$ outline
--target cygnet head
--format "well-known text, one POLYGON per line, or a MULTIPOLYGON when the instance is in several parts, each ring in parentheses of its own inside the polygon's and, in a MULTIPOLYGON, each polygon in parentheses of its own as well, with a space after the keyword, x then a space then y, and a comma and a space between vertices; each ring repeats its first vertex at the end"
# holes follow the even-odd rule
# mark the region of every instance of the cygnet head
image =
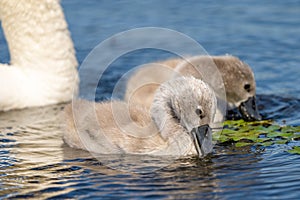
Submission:
POLYGON ((214 119, 214 115, 216 110, 216 98, 212 89, 205 83, 201 80, 193 77, 182 77, 173 79, 161 85, 155 95, 151 110, 152 116, 155 122, 161 130, 162 137, 166 138, 170 137, 178 130, 180 126, 181 134, 189 134, 193 141, 194 141, 195 147, 200 157, 212 152, 212 134, 210 126, 211 126, 214 119))
POLYGON ((222 75, 223 80, 226 91, 226 95, 228 103, 231 108, 238 108, 244 119, 250 121, 255 120, 259 120, 262 118, 259 114, 255 99, 256 89, 256 85, 253 71, 251 69, 248 65, 237 58, 233 56, 227 56, 219 56, 213 57, 214 61, 222 75))
POLYGON ((197 78, 207 81, 211 84, 215 84, 215 87, 219 87, 221 84, 218 83, 218 79, 214 79, 216 71, 220 72, 226 93, 226 100, 228 104, 228 110, 238 108, 243 118, 248 121, 257 120, 261 120, 255 100, 256 86, 254 75, 252 70, 248 65, 237 58, 229 55, 224 56, 198 56, 190 58, 187 62, 182 62, 177 68, 178 72, 183 75, 191 75, 197 78))

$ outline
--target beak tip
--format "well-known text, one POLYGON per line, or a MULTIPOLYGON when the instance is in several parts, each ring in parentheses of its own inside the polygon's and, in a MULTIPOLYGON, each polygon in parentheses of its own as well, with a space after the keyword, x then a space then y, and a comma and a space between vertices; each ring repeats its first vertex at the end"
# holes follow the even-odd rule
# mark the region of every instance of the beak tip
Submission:
POLYGON ((193 133, 194 139, 195 147, 197 151, 199 158, 201 158, 212 152, 213 148, 212 135, 212 131, 209 125, 203 125, 196 128, 195 127, 195 132, 193 133))
POLYGON ((239 105, 239 110, 241 114, 243 119, 246 121, 258 121, 262 120, 262 116, 259 113, 256 103, 255 96, 251 97, 249 97, 246 101, 242 102, 240 106, 239 105))

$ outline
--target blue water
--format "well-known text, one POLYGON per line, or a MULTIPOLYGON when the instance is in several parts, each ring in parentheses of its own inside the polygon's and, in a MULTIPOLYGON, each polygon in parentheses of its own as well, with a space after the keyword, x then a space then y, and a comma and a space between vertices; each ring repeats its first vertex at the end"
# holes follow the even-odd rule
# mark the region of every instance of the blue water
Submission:
MULTIPOLYGON (((136 169, 139 173, 118 170, 110 168, 85 152, 72 149, 63 144, 58 115, 63 105, 53 106, 0 113, 0 198, 77 198, 81 199, 94 198, 139 198, 224 199, 296 199, 300 197, 300 156, 287 153, 287 149, 297 142, 293 141, 286 145, 274 145, 266 148, 258 147, 236 148, 232 146, 215 146, 215 153, 210 157, 202 161, 192 157, 180 159, 154 171, 147 171, 146 167, 136 169)), ((96 45, 115 34, 129 29, 149 26, 169 28, 183 33, 198 41, 210 55, 233 54, 249 64, 255 73, 259 106, 264 117, 273 119, 278 123, 285 123, 293 125, 300 125, 300 72, 299 68, 300 60, 299 54, 300 46, 300 1, 294 0, 281 1, 277 0, 261 1, 257 0, 241 1, 234 0, 222 1, 167 1, 135 1, 61 0, 75 45, 78 60, 80 64, 96 45)), ((115 60, 103 77, 103 82, 97 90, 96 100, 101 100, 109 97, 114 85, 122 75, 136 65, 173 56, 172 53, 147 49, 128 53, 115 60)), ((9 56, 4 37, 0 32, 0 63, 9 62, 9 56)), ((148 158, 148 162, 155 167, 164 164, 164 160, 148 158)), ((119 160, 130 162, 136 159, 125 157, 119 160)), ((88 80, 89 75, 82 76, 88 80)))

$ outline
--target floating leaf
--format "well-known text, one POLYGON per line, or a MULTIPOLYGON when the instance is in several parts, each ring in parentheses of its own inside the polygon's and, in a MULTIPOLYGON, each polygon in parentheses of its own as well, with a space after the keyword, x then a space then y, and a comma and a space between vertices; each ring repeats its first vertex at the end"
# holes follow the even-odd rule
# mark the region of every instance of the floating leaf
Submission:
POLYGON ((300 126, 295 127, 291 126, 285 126, 281 128, 281 132, 288 133, 300 133, 300 126))
POLYGON ((298 146, 294 146, 293 149, 287 151, 290 153, 295 154, 300 154, 300 147, 298 146))
POLYGON ((246 122, 242 120, 231 121, 224 121, 224 129, 215 134, 214 133, 214 138, 218 143, 222 143, 227 145, 235 142, 235 147, 240 147, 252 145, 270 146, 274 144, 286 144, 290 141, 295 140, 300 140, 300 126, 281 126, 269 120, 250 122, 246 122))
POLYGON ((278 144, 287 144, 288 142, 288 140, 279 140, 274 143, 278 144))
POLYGON ((258 138, 253 142, 258 143, 268 142, 272 140, 269 138, 258 138))
POLYGON ((272 138, 283 138, 287 139, 292 138, 294 134, 293 133, 289 133, 275 132, 271 132, 267 134, 267 137, 272 138))
POLYGON ((241 147, 253 145, 253 143, 242 142, 238 142, 234 145, 237 147, 241 147))
POLYGON ((274 142, 270 141, 268 142, 260 143, 259 145, 267 147, 268 146, 270 146, 274 144, 274 142))

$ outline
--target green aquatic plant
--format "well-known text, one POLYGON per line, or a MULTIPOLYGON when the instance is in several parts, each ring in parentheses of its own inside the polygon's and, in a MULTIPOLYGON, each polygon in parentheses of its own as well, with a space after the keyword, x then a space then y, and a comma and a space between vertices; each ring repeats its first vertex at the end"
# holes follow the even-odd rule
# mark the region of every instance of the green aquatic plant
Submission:
POLYGON ((300 154, 300 147, 298 146, 294 146, 293 149, 287 151, 290 153, 295 154, 300 154))
MULTIPOLYGON (((269 146, 275 144, 286 144, 291 141, 300 140, 300 126, 279 125, 274 122, 270 120, 257 121, 253 122, 246 122, 243 120, 237 120, 233 121, 225 121, 223 130, 218 132, 214 136, 214 140, 221 144, 226 144, 231 143, 238 147, 253 145, 269 146)), ((294 147, 294 149, 287 151, 291 153, 296 153, 300 154, 300 147, 294 147)))

